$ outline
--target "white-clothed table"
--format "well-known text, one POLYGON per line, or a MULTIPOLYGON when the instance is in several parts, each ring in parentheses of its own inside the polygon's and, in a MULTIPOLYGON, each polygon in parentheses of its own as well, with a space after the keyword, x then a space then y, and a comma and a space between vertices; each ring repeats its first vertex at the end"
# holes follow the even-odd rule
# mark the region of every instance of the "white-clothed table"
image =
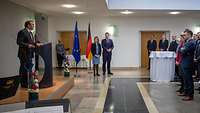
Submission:
POLYGON ((175 52, 163 51, 152 51, 149 57, 150 57, 151 61, 150 62, 150 79, 153 81, 166 81, 168 82, 174 79, 175 71, 175 60, 176 56, 175 52))

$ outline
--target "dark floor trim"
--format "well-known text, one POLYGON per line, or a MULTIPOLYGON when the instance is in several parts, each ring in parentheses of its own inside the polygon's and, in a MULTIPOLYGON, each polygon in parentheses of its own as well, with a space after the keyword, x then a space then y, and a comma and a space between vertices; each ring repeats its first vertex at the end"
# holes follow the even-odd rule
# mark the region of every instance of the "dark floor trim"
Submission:
POLYGON ((148 79, 144 79, 126 78, 112 78, 110 82, 109 87, 107 94, 106 101, 104 107, 104 112, 102 113, 149 113, 139 89, 136 83, 139 82, 146 82, 150 80, 148 79))

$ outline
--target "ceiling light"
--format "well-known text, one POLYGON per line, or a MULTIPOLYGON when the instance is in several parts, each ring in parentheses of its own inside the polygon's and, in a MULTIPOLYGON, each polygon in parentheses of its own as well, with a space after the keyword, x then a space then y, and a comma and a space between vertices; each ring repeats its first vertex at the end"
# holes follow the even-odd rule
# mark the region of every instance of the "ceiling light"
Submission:
POLYGON ((86 13, 87 12, 78 11, 74 11, 71 13, 75 14, 79 14, 77 15, 82 14, 86 13))
POLYGON ((169 12, 169 14, 176 15, 182 13, 180 12, 175 11, 173 12, 169 12))
POLYGON ((126 14, 130 14, 134 13, 134 12, 126 10, 119 13, 126 14))
POLYGON ((76 5, 72 4, 62 4, 61 6, 65 8, 73 8, 78 7, 76 5))

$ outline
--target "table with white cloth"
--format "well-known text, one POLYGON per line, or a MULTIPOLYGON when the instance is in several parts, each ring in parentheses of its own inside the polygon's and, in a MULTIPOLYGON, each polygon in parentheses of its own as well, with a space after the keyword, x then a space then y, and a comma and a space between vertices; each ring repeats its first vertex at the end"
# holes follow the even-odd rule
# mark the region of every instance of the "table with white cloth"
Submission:
POLYGON ((170 82, 168 81, 174 80, 175 70, 175 62, 176 54, 175 52, 163 51, 152 51, 149 56, 151 60, 150 63, 150 79, 153 81, 166 81, 170 82))

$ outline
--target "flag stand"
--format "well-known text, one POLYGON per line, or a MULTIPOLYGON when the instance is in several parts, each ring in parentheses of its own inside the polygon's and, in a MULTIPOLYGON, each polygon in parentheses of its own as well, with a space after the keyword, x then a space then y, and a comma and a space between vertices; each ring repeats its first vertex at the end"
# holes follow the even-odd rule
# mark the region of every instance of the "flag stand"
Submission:
POLYGON ((89 65, 88 74, 94 73, 92 71, 91 63, 91 60, 89 60, 89 65))
POLYGON ((77 62, 76 64, 76 74, 75 72, 74 77, 80 77, 80 75, 78 75, 77 62))

